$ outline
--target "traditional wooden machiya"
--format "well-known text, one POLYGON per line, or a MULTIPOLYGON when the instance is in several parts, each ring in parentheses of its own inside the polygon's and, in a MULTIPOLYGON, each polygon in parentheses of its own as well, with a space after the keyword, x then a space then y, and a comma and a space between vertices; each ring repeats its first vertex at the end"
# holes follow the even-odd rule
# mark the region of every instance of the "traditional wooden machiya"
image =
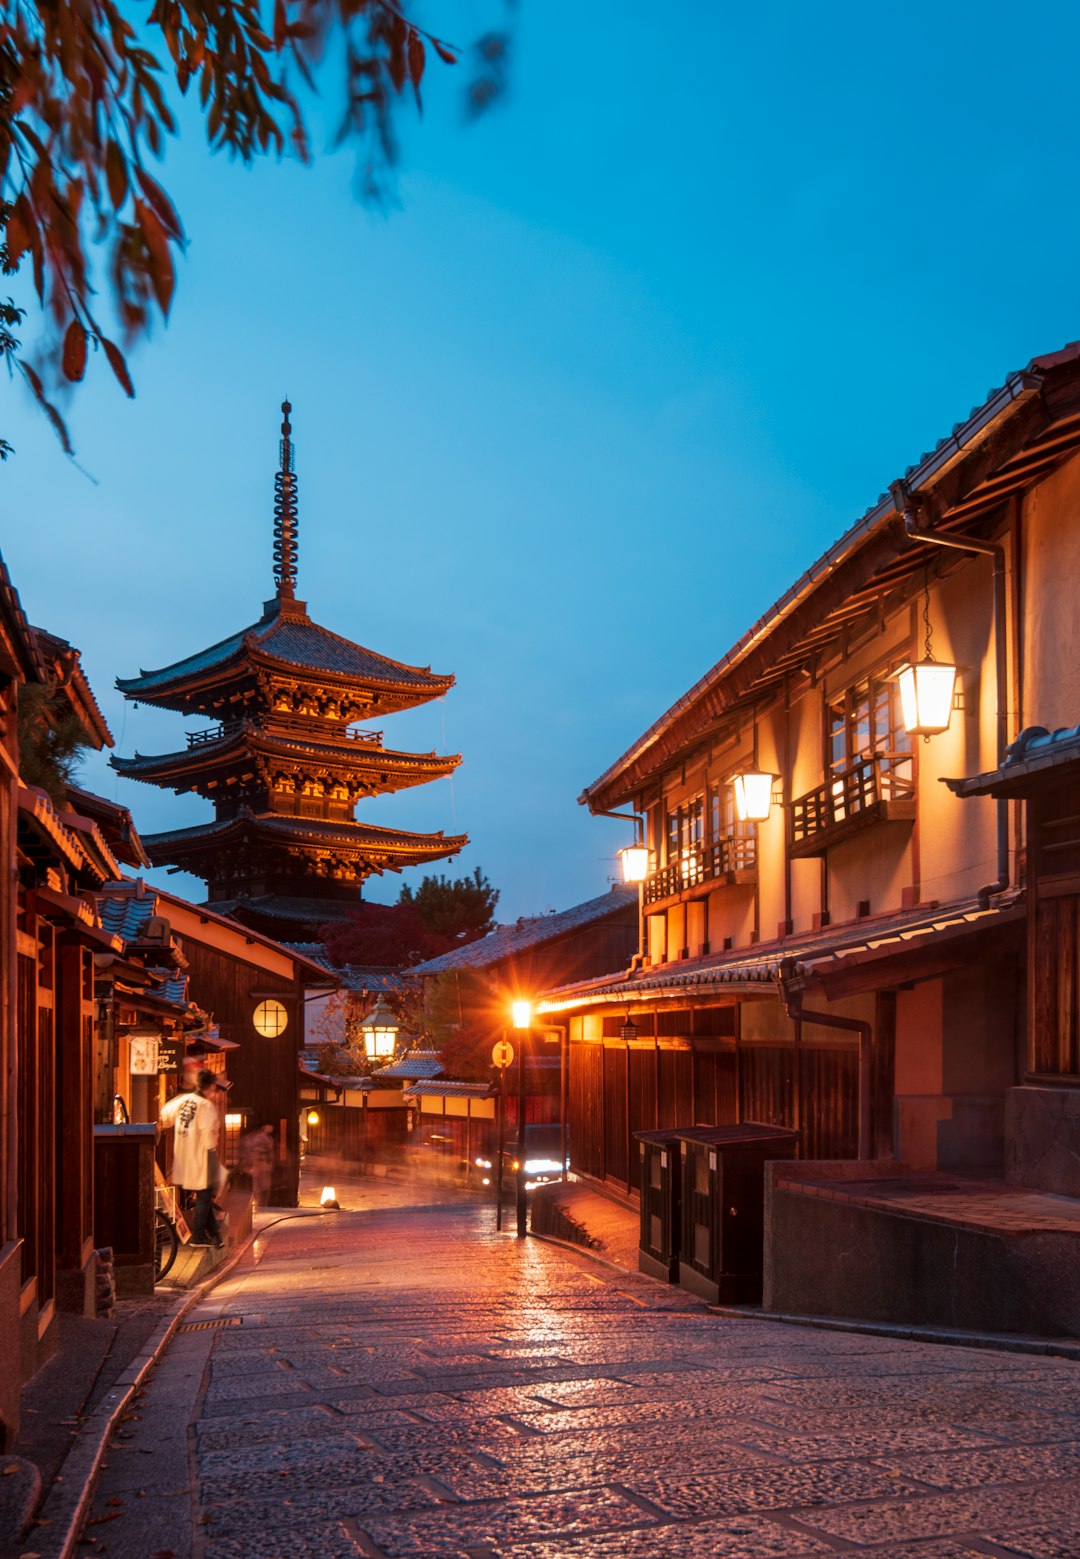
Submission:
POLYGON ((353 812, 359 800, 451 775, 461 757, 396 751, 384 746, 382 732, 358 724, 424 704, 447 693, 455 678, 386 658, 314 623, 297 594, 297 484, 289 405, 286 401, 275 490, 274 567, 275 593, 258 621, 210 648, 162 669, 117 682, 127 698, 207 718, 216 723, 188 735, 185 749, 162 755, 112 759, 122 775, 183 792, 194 791, 214 802, 214 821, 147 837, 151 861, 180 868, 205 879, 212 907, 280 939, 306 939, 356 905, 360 883, 369 875, 452 857, 467 843, 467 835, 414 834, 357 822, 353 812))

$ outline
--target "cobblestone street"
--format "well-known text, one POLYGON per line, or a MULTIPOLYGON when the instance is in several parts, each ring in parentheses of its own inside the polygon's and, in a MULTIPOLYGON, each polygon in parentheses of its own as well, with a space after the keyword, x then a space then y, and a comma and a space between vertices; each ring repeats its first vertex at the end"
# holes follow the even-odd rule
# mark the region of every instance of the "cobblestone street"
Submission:
POLYGON ((633 1556, 795 1556, 863 1552, 899 1559, 961 1559, 972 1554, 1074 1559, 1080 1552, 1080 1378, 1074 1363, 726 1319, 679 1292, 534 1241, 494 1235, 490 1210, 453 1204, 285 1218, 264 1232, 246 1263, 191 1314, 110 1453, 81 1552, 115 1556, 193 1555, 195 1559, 340 1559, 346 1556, 468 1556, 472 1559, 629 1559, 633 1556))

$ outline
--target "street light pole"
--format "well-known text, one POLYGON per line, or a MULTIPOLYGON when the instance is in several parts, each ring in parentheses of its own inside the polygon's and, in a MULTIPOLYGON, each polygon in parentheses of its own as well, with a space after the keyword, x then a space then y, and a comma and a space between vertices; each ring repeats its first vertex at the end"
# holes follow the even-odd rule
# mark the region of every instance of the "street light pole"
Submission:
POLYGON ((496 1231, 501 1233, 502 1225, 504 1150, 505 1114, 505 1080, 506 1070, 505 1066, 499 1066, 500 1089, 499 1094, 497 1136, 496 1169, 496 1231))
POLYGON ((526 1041, 530 1036, 528 1030, 521 1030, 521 1047, 518 1058, 518 1107, 516 1205, 517 1238, 525 1238, 527 1234, 526 1179, 525 1165, 526 1149, 525 1122, 525 1073, 526 1041))
POLYGON ((532 1008, 530 1001, 518 999, 512 1002, 512 1024, 520 1039, 520 1048, 518 1056, 518 1111, 516 1205, 517 1217, 517 1238, 524 1238, 527 1234, 525 1175, 526 1142, 525 1133, 525 1059, 531 1034, 532 1008))

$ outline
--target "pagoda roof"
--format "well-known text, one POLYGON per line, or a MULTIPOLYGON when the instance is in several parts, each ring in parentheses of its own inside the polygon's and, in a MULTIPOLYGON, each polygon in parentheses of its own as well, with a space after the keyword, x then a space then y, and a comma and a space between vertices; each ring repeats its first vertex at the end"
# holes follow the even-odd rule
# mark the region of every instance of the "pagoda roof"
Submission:
POLYGON ((297 848, 310 852, 321 847, 364 859, 371 871, 397 870, 409 865, 443 858, 459 853, 468 843, 468 835, 448 836, 443 833, 418 834, 354 822, 303 818, 277 813, 254 813, 243 807, 236 817, 147 836, 144 843, 155 865, 185 860, 211 846, 215 853, 233 844, 253 841, 268 847, 297 848))
POLYGON ((142 670, 137 678, 117 679, 117 687, 127 697, 183 710, 189 706, 191 692, 197 687, 240 678, 254 666, 275 670, 294 676, 306 673, 395 695, 393 702, 419 703, 446 693, 454 683, 454 677, 433 673, 429 667, 416 667, 387 658, 316 624, 305 613, 302 603, 278 597, 270 602, 262 619, 204 650, 158 670, 142 670))
POLYGON ((227 765, 231 759, 250 754, 307 763, 316 762, 360 776, 382 776, 384 785, 393 777, 397 789, 449 775, 461 762, 460 755, 397 752, 371 741, 348 736, 342 731, 336 739, 311 741, 243 720, 222 729, 220 736, 202 739, 182 750, 158 755, 143 755, 137 752, 132 758, 110 757, 111 766, 128 778, 154 783, 166 782, 170 775, 192 775, 227 765))

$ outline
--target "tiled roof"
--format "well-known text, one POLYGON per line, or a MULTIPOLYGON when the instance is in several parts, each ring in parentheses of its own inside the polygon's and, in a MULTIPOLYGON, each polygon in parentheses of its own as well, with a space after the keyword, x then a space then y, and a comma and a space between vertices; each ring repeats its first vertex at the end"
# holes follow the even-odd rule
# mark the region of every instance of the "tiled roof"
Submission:
MULTIPOLYGON (((843 535, 797 579, 772 607, 685 693, 656 720, 608 769, 587 787, 578 800, 596 810, 613 805, 629 771, 636 765, 638 775, 651 750, 754 652, 758 652, 783 621, 824 581, 898 515, 892 491, 883 493, 843 535)), ((937 478, 943 469, 985 437, 990 426, 1040 386, 1045 375, 1057 370, 1072 370, 1080 357, 1080 342, 1073 342, 1057 352, 1036 357, 1025 368, 1010 374, 1001 388, 990 391, 984 404, 977 406, 929 451, 905 470, 903 482, 915 491, 937 478)))
POLYGON ((343 736, 336 742, 312 740, 286 736, 266 728, 256 729, 251 722, 242 722, 218 738, 162 754, 144 754, 137 752, 129 758, 117 755, 110 757, 110 766, 125 775, 138 778, 143 772, 181 768, 196 770, 224 760, 234 748, 238 756, 251 751, 298 756, 363 773, 373 769, 425 773, 435 770, 436 778, 460 765, 461 755, 401 752, 343 736))
POLYGON ((165 847, 190 841, 211 840, 233 831, 239 833, 248 829, 265 835, 335 841, 380 850, 408 852, 412 848, 445 847, 445 854, 456 853, 468 843, 467 836, 446 836, 441 831, 431 834, 418 834, 384 828, 357 822, 301 818, 275 813, 242 812, 239 817, 213 821, 200 825, 148 835, 145 842, 151 856, 165 847))
POLYGON ((279 613, 276 601, 272 612, 259 621, 204 650, 165 667, 150 671, 142 670, 137 678, 117 679, 117 687, 128 696, 148 695, 243 657, 247 650, 291 666, 350 677, 360 682, 444 691, 453 685, 454 677, 435 674, 428 668, 418 668, 389 659, 332 632, 293 612, 279 613))
POLYGON ((145 932, 149 920, 158 913, 156 895, 152 890, 142 895, 126 892, 116 895, 109 893, 108 884, 98 902, 99 912, 103 928, 127 941, 138 941, 145 932))
POLYGON ((541 1014, 612 1001, 625 1005, 628 998, 692 997, 715 989, 775 986, 782 971, 797 981, 827 984, 830 976, 852 965, 911 951, 931 938, 938 940, 990 929, 1022 914, 1022 899, 1015 893, 1003 896, 991 909, 981 910, 974 898, 944 908, 933 906, 789 938, 766 945, 703 958, 602 977, 547 992, 537 1006, 541 1014))
POLYGON ((356 964, 347 964, 337 971, 343 986, 350 990, 367 992, 373 994, 395 994, 405 989, 406 983, 403 971, 392 968, 367 966, 356 964))
POLYGON ((618 885, 605 894, 561 912, 520 920, 514 924, 498 928, 484 937, 414 966, 407 971, 409 976, 425 976, 462 968, 482 968, 559 938, 618 912, 636 908, 638 895, 636 886, 618 885))
POLYGON ((444 1069, 436 1051, 429 1049, 411 1049, 401 1059, 382 1069, 376 1074, 377 1079, 423 1079, 439 1077, 444 1069))
POLYGON ((1069 728, 1058 728, 1052 732, 1039 726, 1025 728, 1007 750, 1006 759, 1000 768, 969 778, 947 779, 943 781, 957 796, 966 797, 988 794, 999 796, 1022 794, 1031 787, 1027 783, 1046 771, 1080 763, 1080 725, 1069 728))
POLYGON ((423 1096, 449 1098, 453 1097, 488 1098, 492 1092, 492 1084, 485 1082, 470 1082, 446 1080, 419 1082, 402 1088, 402 1097, 407 1100, 416 1099, 423 1096))

